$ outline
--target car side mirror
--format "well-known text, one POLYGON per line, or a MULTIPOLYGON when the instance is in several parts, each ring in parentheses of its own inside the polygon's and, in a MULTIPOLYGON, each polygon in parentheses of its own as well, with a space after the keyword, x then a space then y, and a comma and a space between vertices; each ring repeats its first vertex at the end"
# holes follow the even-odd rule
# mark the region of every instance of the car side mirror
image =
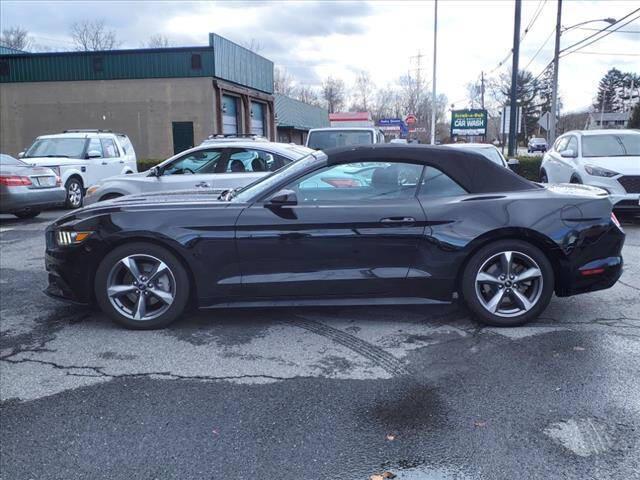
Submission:
POLYGON ((97 158, 101 158, 102 156, 102 155, 99 151, 95 150, 91 150, 87 152, 86 157, 88 159, 97 158))
POLYGON ((565 149, 560 153, 561 157, 566 158, 573 158, 577 157, 577 153, 572 149, 565 149))
POLYGON ((520 163, 518 159, 514 158, 509 158, 511 159, 508 159, 507 163, 510 169, 516 173, 520 174, 520 163))
POLYGON ((22 151, 18 153, 18 158, 23 158, 25 155, 25 151, 22 151))
POLYGON ((153 177, 160 177, 162 173, 159 167, 158 166, 154 166, 149 169, 149 173, 148 176, 153 177))
POLYGON ((296 193, 292 190, 286 189, 281 190, 269 199, 265 206, 269 207, 273 207, 292 206, 298 204, 297 197, 296 193))

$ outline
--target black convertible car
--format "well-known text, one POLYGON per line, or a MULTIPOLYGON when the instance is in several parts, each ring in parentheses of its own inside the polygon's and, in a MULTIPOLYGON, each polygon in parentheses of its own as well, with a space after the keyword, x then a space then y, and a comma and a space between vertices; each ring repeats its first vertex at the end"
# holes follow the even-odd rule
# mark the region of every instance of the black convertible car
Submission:
POLYGON ((440 147, 391 145, 374 145, 314 153, 242 189, 221 194, 180 192, 125 197, 79 210, 62 217, 47 229, 46 267, 49 272, 48 294, 81 303, 96 303, 120 325, 140 329, 164 327, 178 318, 189 304, 202 308, 238 306, 440 303, 462 298, 480 322, 509 327, 535 319, 546 307, 552 295, 565 296, 612 287, 621 274, 624 234, 612 212, 611 203, 605 191, 581 185, 542 186, 528 181, 474 153, 440 147))

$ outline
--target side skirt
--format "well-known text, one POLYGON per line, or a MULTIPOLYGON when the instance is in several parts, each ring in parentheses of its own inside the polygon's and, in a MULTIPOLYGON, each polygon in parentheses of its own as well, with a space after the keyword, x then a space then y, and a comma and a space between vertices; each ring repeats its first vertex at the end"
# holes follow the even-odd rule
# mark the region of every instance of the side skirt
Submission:
POLYGON ((390 297, 386 298, 372 297, 362 297, 360 298, 329 298, 307 299, 261 299, 249 300, 227 301, 206 305, 200 305, 200 309, 231 308, 264 307, 288 307, 329 306, 351 306, 396 305, 400 304, 409 305, 443 305, 450 304, 450 301, 442 301, 416 297, 390 297))

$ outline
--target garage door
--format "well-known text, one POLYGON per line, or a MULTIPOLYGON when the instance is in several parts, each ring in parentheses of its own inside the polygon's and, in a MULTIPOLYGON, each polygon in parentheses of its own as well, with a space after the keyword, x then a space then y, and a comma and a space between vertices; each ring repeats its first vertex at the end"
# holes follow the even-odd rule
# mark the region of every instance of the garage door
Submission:
POLYGON ((264 104, 255 102, 251 102, 251 133, 257 135, 266 136, 265 127, 265 111, 264 104))
POLYGON ((222 95, 222 110, 223 130, 223 134, 238 134, 238 99, 232 96, 222 95))

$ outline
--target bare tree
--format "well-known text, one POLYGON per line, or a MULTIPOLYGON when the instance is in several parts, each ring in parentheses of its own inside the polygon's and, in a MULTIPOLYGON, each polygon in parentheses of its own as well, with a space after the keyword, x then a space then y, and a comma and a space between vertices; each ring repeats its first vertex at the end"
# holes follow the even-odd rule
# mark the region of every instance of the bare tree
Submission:
POLYGON ((70 32, 72 40, 77 50, 84 51, 112 50, 118 47, 121 43, 116 39, 115 31, 106 29, 104 20, 94 20, 96 21, 84 20, 86 21, 76 22, 72 24, 70 32))
POLYGON ((284 67, 274 66, 274 93, 290 96, 294 93, 294 87, 293 80, 291 76, 284 67))
POLYGON ((320 106, 320 100, 318 94, 311 86, 307 85, 300 85, 296 90, 295 96, 299 101, 315 106, 320 106))
POLYGON ((172 46, 173 42, 166 36, 162 34, 156 34, 151 36, 150 36, 145 45, 148 48, 167 48, 172 46))
POLYGON ((334 113, 341 110, 345 102, 345 86, 343 80, 328 76, 322 84, 322 96, 326 103, 329 113, 334 113))
POLYGON ((263 50, 263 46, 257 39, 253 38, 252 37, 249 41, 241 42, 240 41, 240 45, 255 53, 259 53, 263 50))
POLYGON ((358 75, 355 82, 353 92, 353 101, 351 106, 351 110, 356 111, 369 111, 372 105, 372 100, 375 94, 375 86, 370 77, 369 73, 365 71, 361 71, 358 75))
POLYGON ((0 36, 0 44, 7 47, 19 50, 27 50, 31 45, 31 39, 29 36, 28 31, 19 26, 13 26, 15 27, 10 27, 3 30, 0 36))

